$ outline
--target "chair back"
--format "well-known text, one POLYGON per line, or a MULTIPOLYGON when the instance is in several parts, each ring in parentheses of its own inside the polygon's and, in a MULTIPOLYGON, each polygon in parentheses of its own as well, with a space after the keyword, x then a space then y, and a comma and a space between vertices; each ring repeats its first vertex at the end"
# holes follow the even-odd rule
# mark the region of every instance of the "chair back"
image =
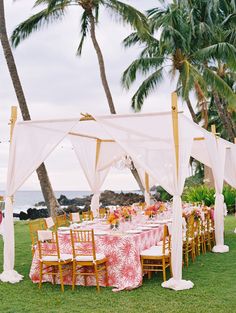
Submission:
POLYGON ((71 234, 71 240, 73 252, 73 257, 76 258, 76 256, 83 256, 92 255, 94 260, 96 260, 96 252, 94 234, 93 228, 92 230, 70 230, 71 234))
POLYGON ((77 212, 73 213, 70 213, 70 220, 72 223, 76 223, 81 222, 80 216, 81 215, 77 212))
POLYGON ((82 212, 82 219, 85 220, 93 220, 94 218, 93 213, 90 209, 90 211, 82 212))
POLYGON ((99 208, 99 218, 105 218, 109 216, 110 210, 106 208, 99 208))
POLYGON ((163 228, 163 240, 162 251, 163 255, 166 255, 166 252, 170 253, 171 245, 171 237, 168 226, 166 223, 163 228))
POLYGON ((68 222, 67 220, 66 213, 64 213, 64 214, 56 216, 56 226, 59 227, 64 226, 68 226, 68 222))
POLYGON ((187 217, 186 224, 186 241, 188 242, 190 238, 192 239, 194 238, 195 226, 195 213, 193 212, 187 217))
POLYGON ((51 229, 55 230, 55 226, 56 226, 52 217, 47 217, 49 218, 44 218, 45 224, 45 228, 47 229, 51 229))
POLYGON ((31 239, 32 246, 36 245, 37 243, 37 231, 40 230, 44 230, 45 228, 45 223, 43 219, 36 219, 38 220, 33 220, 29 222, 30 237, 31 239))
POLYGON ((56 256, 59 260, 60 258, 60 250, 59 248, 58 235, 56 231, 55 233, 50 230, 39 230, 37 233, 38 238, 39 258, 39 259, 43 259, 43 257, 52 256, 56 256))

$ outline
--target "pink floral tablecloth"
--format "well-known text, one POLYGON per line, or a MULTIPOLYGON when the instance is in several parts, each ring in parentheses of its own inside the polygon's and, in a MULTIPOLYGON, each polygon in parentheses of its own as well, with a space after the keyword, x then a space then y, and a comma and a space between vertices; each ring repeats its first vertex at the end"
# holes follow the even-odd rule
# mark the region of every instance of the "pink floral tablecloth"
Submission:
MULTIPOLYGON (((131 289, 139 287, 142 283, 142 273, 140 259, 140 253, 141 251, 150 247, 160 241, 162 236, 162 227, 158 227, 138 234, 126 235, 117 233, 100 236, 96 236, 96 249, 97 253, 104 253, 108 260, 108 285, 114 287, 113 291, 118 291, 126 289, 131 289)), ((35 283, 39 283, 39 259, 38 250, 36 249, 32 263, 30 273, 31 280, 35 283)), ((72 253, 70 235, 62 232, 59 235, 59 240, 61 253, 72 253)), ((72 273, 70 267, 66 273, 65 271, 64 280, 64 284, 72 285, 72 273)), ((94 277, 90 276, 87 280, 87 285, 96 285, 94 277)), ((84 285, 84 278, 78 275, 76 285, 84 285)), ((105 277, 101 275, 100 280, 100 285, 105 287, 105 277)), ((44 275, 43 280, 51 282, 51 275, 44 275)), ((58 277, 55 282, 60 283, 58 277)))

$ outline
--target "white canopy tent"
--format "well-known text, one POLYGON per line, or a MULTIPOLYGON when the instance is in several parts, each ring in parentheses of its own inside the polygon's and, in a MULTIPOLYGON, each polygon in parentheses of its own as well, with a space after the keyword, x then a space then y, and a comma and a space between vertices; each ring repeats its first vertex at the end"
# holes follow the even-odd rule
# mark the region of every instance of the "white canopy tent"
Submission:
POLYGON ((193 282, 182 280, 182 210, 181 195, 183 191, 185 179, 188 175, 188 166, 190 155, 212 168, 216 187, 216 200, 215 215, 216 241, 215 252, 228 252, 228 247, 224 245, 223 230, 223 201, 222 190, 224 178, 231 186, 236 186, 236 146, 220 139, 198 126, 181 113, 177 112, 176 94, 173 94, 172 112, 158 113, 99 116, 77 119, 52 120, 48 121, 30 121, 17 123, 15 127, 10 151, 6 195, 4 250, 4 271, 0 276, 1 281, 18 282, 23 277, 14 271, 14 240, 13 211, 11 197, 22 185, 25 181, 49 155, 66 136, 70 136, 71 141, 94 195, 91 206, 93 210, 98 208, 100 188, 112 164, 125 154, 130 156, 142 173, 147 173, 152 179, 157 182, 173 196, 172 256, 172 264, 173 278, 161 285, 161 286, 178 290, 193 288, 193 282))

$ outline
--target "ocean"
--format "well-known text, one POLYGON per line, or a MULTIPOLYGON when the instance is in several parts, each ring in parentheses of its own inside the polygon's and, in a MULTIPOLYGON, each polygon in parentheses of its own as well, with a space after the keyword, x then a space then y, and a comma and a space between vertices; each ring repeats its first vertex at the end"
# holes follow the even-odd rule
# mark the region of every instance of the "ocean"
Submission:
MULTIPOLYGON (((17 191, 15 195, 14 196, 14 200, 13 207, 14 213, 18 213, 21 211, 25 212, 28 210, 27 209, 35 207, 35 204, 41 201, 44 201, 44 199, 41 191, 17 191)), ((77 197, 81 198, 91 194, 93 193, 90 191, 55 191, 55 194, 58 199, 61 195, 65 195, 68 199, 72 199, 77 197)), ((125 192, 133 192, 138 193, 141 191, 134 190, 132 191, 122 191, 125 192)), ((4 195, 4 191, 0 191, 0 195, 4 195)), ((120 191, 115 191, 118 192, 122 192, 120 191)))
MULTIPOLYGON (((14 196, 14 203, 13 205, 14 213, 18 213, 21 211, 27 212, 27 209, 35 207, 35 204, 41 201, 44 201, 44 199, 41 191, 17 191, 15 195, 14 196)), ((80 198, 88 195, 91 194, 91 191, 55 191, 55 194, 58 199, 60 195, 64 195, 69 199, 75 198, 76 197, 80 197, 80 198)), ((1 195, 5 193, 0 191, 1 195)))

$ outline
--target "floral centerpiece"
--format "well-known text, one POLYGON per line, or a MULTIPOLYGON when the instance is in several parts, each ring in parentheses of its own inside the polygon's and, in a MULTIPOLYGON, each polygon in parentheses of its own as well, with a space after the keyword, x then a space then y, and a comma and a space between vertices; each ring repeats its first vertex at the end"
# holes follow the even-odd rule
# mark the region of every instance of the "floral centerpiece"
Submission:
POLYGON ((111 229, 116 228, 118 228, 119 227, 120 213, 118 210, 114 210, 113 212, 109 214, 108 219, 108 223, 110 224, 111 228, 111 229))
POLYGON ((132 220, 132 216, 137 214, 136 210, 134 208, 130 207, 122 207, 121 210, 121 215, 122 219, 126 221, 130 221, 132 220))
POLYGON ((158 213, 162 213, 167 210, 165 203, 158 201, 160 202, 157 202, 153 205, 146 208, 145 211, 145 215, 146 215, 150 218, 152 218, 158 214, 158 213))

